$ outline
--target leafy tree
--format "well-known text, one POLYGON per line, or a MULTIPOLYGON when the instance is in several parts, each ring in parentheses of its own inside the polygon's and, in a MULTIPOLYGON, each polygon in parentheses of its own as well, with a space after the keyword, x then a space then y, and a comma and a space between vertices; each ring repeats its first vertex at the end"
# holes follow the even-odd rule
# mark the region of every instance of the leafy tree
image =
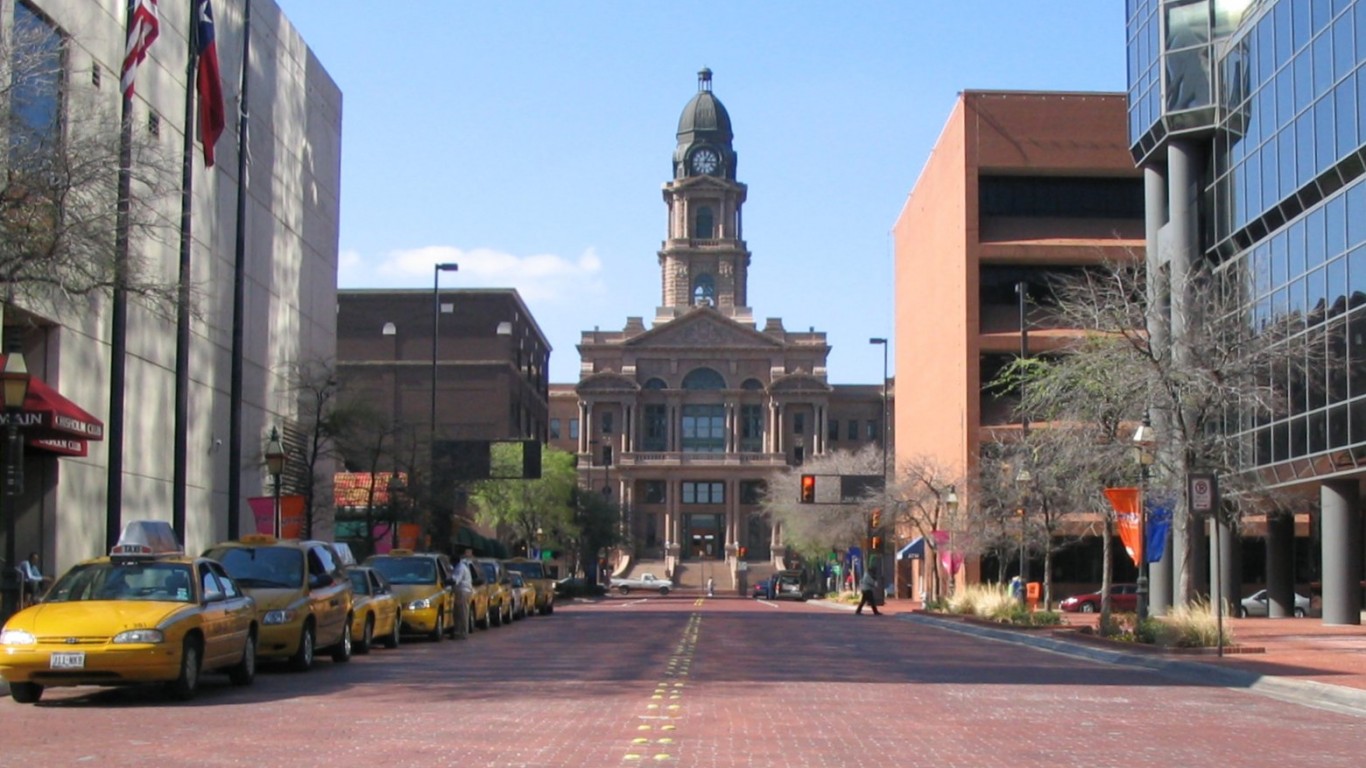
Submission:
MULTIPOLYGON (((579 530, 572 498, 577 479, 574 454, 546 446, 542 452, 542 476, 535 480, 501 479, 480 481, 474 485, 470 497, 476 519, 480 524, 502 531, 510 531, 509 551, 527 551, 541 531, 542 547, 575 539, 579 530)), ((493 443, 491 461, 494 476, 511 477, 522 473, 522 447, 515 443, 493 443)))

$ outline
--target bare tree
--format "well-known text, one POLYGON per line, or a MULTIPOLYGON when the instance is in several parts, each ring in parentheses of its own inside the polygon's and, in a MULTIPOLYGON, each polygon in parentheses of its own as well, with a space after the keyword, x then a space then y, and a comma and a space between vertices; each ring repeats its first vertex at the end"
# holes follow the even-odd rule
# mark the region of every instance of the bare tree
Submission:
POLYGON ((951 501, 961 489, 966 494, 962 478, 933 459, 921 456, 897 464, 893 481, 886 488, 885 511, 895 528, 921 537, 924 545, 925 572, 930 582, 927 586, 928 597, 935 600, 944 594, 939 570, 940 534, 946 535, 950 555, 960 555, 976 550, 975 533, 968 524, 970 515, 961 502, 956 507, 951 501))
POLYGON ((177 297, 177 283, 160 279, 154 262, 146 256, 158 252, 148 244, 174 242, 179 218, 166 215, 179 188, 179 159, 173 148, 160 146, 151 131, 136 129, 131 132, 132 184, 128 220, 130 245, 126 262, 117 257, 114 233, 118 207, 117 181, 120 165, 120 120, 109 99, 85 92, 66 93, 64 44, 58 32, 32 11, 16 12, 13 23, 0 32, 0 58, 7 66, 0 74, 0 121, 6 140, 0 191, 0 288, 4 302, 61 309, 81 305, 76 301, 92 295, 110 294, 118 283, 163 317, 173 315, 177 297))
MULTIPOLYGON (((1200 295, 1203 300, 1148 304, 1144 263, 1137 259, 1109 263, 1053 282, 1057 325, 1078 330, 1075 341, 1057 356, 1023 361, 1008 373, 1026 381, 1020 411, 1033 421, 1067 428, 1048 441, 1051 459, 1042 463, 1062 471, 1055 501, 1081 507, 1106 483, 1134 484, 1138 470, 1132 462, 1132 429, 1147 415, 1160 424, 1156 472, 1150 480, 1151 491, 1174 498, 1173 537, 1182 544, 1175 598, 1181 604, 1194 598, 1193 520, 1180 489, 1191 472, 1206 471, 1218 474, 1228 503, 1221 519, 1234 522, 1247 511, 1275 509, 1283 500, 1256 477, 1241 471, 1237 423, 1283 410, 1286 393, 1267 376, 1273 365, 1295 370, 1314 363, 1313 343, 1285 343, 1294 336, 1293 323, 1255 329, 1239 311, 1245 277, 1197 268, 1187 276, 1187 284, 1171 286, 1171 294, 1200 295), (1179 341, 1173 343, 1168 324, 1180 325, 1179 341)), ((1113 518, 1104 504, 1091 507, 1106 511, 1107 529, 1113 518)))
POLYGON ((871 494, 854 502, 804 504, 800 502, 800 474, 815 474, 820 490, 817 495, 823 499, 838 499, 839 493, 830 494, 826 488, 839 485, 841 475, 882 475, 881 452, 873 446, 868 446, 856 453, 839 450, 811 457, 801 466, 779 474, 770 480, 761 504, 762 508, 781 529, 783 543, 790 550, 806 558, 821 559, 833 549, 843 549, 860 544, 867 533, 870 510, 880 502, 880 494, 871 494))

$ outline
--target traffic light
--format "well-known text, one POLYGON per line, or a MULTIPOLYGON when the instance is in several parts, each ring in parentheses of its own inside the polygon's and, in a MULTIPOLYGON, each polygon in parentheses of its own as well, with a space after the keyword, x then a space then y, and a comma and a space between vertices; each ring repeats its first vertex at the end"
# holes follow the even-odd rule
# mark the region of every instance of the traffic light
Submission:
POLYGON ((874 508, 871 513, 871 528, 875 530, 881 527, 881 508, 874 508))
POLYGON ((870 551, 875 552, 881 551, 882 547, 882 537, 875 535, 871 539, 870 551))
POLYGON ((815 491, 816 477, 812 474, 803 474, 800 478, 800 503, 815 503, 815 491))

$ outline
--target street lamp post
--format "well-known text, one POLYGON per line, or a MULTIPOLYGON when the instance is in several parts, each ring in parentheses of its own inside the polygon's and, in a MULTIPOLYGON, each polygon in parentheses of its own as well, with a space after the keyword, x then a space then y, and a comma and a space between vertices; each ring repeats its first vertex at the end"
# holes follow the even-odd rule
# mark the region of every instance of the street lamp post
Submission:
POLYGON ((21 460, 22 443, 19 431, 19 423, 30 380, 22 352, 13 347, 7 355, 0 378, 3 382, 3 401, 7 416, 3 500, 6 540, 3 580, 3 615, 0 620, 7 618, 16 611, 23 585, 19 577, 16 537, 16 526, 18 511, 15 499, 22 487, 21 460))
POLYGON ((391 513, 390 527, 391 547, 395 548, 399 547, 399 541, 400 507, 398 497, 407 490, 404 480, 395 469, 387 482, 388 497, 391 513))
MULTIPOLYGON (((953 560, 953 532, 956 524, 955 520, 959 502, 956 492, 956 486, 950 485, 947 493, 945 497, 945 505, 947 513, 949 526, 948 559, 949 565, 946 570, 950 579, 953 579, 954 575, 951 568, 953 560)), ((936 573, 939 565, 935 564, 936 573)))
POLYGON ((266 461, 268 471, 273 479, 273 506, 274 536, 278 538, 282 535, 281 501, 281 477, 283 473, 286 456, 277 428, 272 426, 264 457, 266 461))
POLYGON ((1156 440, 1155 431, 1152 427, 1149 414, 1145 412, 1142 423, 1135 433, 1133 439, 1136 451, 1136 458, 1140 466, 1140 478, 1138 498, 1139 528, 1139 571, 1136 588, 1137 615, 1140 622, 1148 618, 1148 540, 1146 506, 1144 497, 1150 468, 1155 458, 1153 450, 1156 440))
POLYGON ((1019 555, 1019 563, 1018 567, 1020 579, 1022 585, 1027 582, 1026 532, 1028 491, 1032 480, 1032 474, 1028 467, 1022 467, 1015 478, 1017 486, 1021 489, 1022 498, 1019 512, 1020 522, 1019 555))
POLYGON ((882 402, 882 428, 881 432, 882 454, 882 473, 885 480, 888 469, 888 366, 888 342, 886 338, 875 337, 868 340, 871 345, 881 345, 883 353, 882 402))
MULTIPOLYGON (((439 297, 439 279, 442 272, 458 272, 458 263, 435 263, 434 267, 432 355, 431 376, 429 441, 429 476, 427 484, 430 496, 428 508, 434 514, 439 513, 436 502, 436 448, 437 424, 437 393, 439 320, 441 309, 439 297)), ((440 542, 439 547, 443 550, 448 546, 449 542, 440 542)), ((440 525, 439 530, 444 533, 446 527, 440 525)), ((433 531, 429 529, 425 532, 429 534, 433 531)))

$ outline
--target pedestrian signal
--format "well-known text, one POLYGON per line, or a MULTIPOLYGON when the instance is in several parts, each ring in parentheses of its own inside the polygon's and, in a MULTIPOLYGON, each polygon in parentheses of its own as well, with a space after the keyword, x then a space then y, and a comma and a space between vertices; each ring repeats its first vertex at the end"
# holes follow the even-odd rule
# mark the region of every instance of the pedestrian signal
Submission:
POLYGON ((800 478, 800 503, 815 503, 815 491, 816 477, 812 474, 803 474, 800 478))

